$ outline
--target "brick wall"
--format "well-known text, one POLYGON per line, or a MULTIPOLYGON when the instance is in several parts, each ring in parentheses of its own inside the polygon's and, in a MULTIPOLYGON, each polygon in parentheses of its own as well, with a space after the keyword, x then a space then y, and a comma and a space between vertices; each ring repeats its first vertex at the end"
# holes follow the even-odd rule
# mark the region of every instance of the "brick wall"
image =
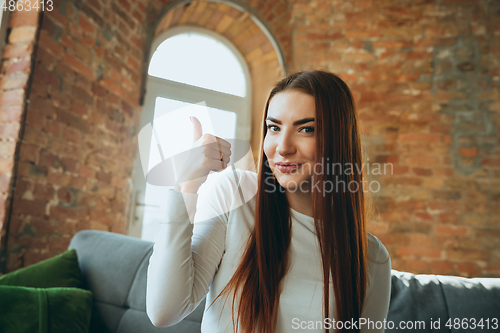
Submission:
MULTIPOLYGON (((18 164, 13 171, 17 176, 7 246, 9 257, 7 272, 65 251, 73 234, 82 229, 96 229, 126 233, 126 221, 131 191, 131 182, 137 142, 136 134, 141 110, 139 104, 145 34, 141 24, 146 18, 146 5, 119 1, 55 1, 53 10, 42 13, 36 60, 25 118, 24 131, 19 142, 18 164)), ((20 27, 32 37, 35 27, 20 27)), ((4 76, 2 82, 12 82, 12 78, 4 76)))
MULTIPOLYGON (((337 73, 348 82, 356 96, 364 137, 364 145, 368 163, 392 163, 393 169, 388 175, 370 174, 370 180, 380 182, 380 191, 374 193, 378 218, 369 229, 384 242, 392 257, 393 268, 406 271, 471 276, 500 276, 500 157, 498 129, 500 108, 499 71, 500 47, 500 4, 496 1, 406 0, 242 1, 233 6, 210 2, 194 1, 188 6, 178 7, 179 1, 160 1, 96 0, 58 2, 55 12, 43 14, 39 45, 25 122, 15 120, 22 116, 22 98, 7 91, 23 90, 26 84, 20 77, 18 85, 5 71, 12 64, 5 55, 2 66, 2 100, 16 100, 12 107, 2 102, 2 129, 11 121, 13 128, 26 128, 19 142, 19 163, 14 166, 12 141, 2 140, 2 164, 3 177, 0 182, 4 201, 10 185, 9 168, 17 177, 9 238, 10 270, 29 264, 63 251, 76 230, 88 228, 125 232, 133 164, 136 152, 136 138, 145 66, 143 60, 156 33, 180 24, 197 25, 217 31, 231 40, 245 56, 251 70, 254 94, 253 125, 260 124, 264 99, 278 74, 275 54, 260 30, 244 11, 249 12, 262 22, 274 36, 283 55, 287 72, 306 69, 325 69, 337 73), (270 53, 267 63, 259 61, 270 53)), ((16 45, 19 60, 30 56, 29 40, 26 46, 16 45)), ((253 126, 252 148, 258 144, 260 128, 253 126)), ((13 68, 24 68, 22 62, 13 68)))
POLYGON ((360 0, 356 1, 317 1, 314 5, 303 1, 293 1, 294 39, 294 69, 325 68, 341 75, 355 92, 364 134, 364 145, 369 165, 393 163, 393 171, 385 175, 373 174, 369 179, 380 182, 380 190, 374 194, 379 220, 371 224, 370 230, 382 240, 390 252, 394 269, 425 273, 451 274, 466 276, 500 276, 500 152, 499 148, 500 74, 500 3, 496 1, 377 1, 360 0))
POLYGON ((5 247, 9 228, 9 218, 11 211, 11 196, 13 187, 18 185, 13 170, 17 168, 19 154, 26 154, 26 149, 21 150, 22 142, 22 134, 24 130, 24 122, 26 103, 26 98, 29 93, 29 87, 28 83, 33 66, 34 58, 34 47, 38 31, 39 13, 35 11, 21 11, 11 13, 10 18, 4 14, 3 19, 9 19, 5 45, 3 50, 0 77, 0 232, 0 271, 5 266, 7 255, 5 247))

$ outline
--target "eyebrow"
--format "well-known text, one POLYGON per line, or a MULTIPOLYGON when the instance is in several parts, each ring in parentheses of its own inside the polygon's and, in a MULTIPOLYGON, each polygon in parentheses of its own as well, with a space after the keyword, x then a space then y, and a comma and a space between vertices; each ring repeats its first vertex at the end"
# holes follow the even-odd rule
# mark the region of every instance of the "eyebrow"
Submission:
MULTIPOLYGON (((310 122, 315 121, 315 118, 303 118, 305 119, 298 120, 293 123, 294 127, 295 126, 310 122)), ((273 122, 281 125, 283 123, 279 120, 275 119, 271 117, 267 117, 266 120, 269 120, 273 122)))

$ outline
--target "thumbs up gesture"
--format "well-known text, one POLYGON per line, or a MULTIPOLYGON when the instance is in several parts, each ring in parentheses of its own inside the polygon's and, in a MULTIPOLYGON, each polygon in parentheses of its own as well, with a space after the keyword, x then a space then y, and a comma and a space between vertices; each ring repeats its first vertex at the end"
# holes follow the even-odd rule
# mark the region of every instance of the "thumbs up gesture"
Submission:
POLYGON ((202 126, 198 119, 194 116, 190 118, 193 125, 193 142, 189 156, 181 173, 176 182, 174 190, 187 193, 197 193, 198 189, 206 180, 210 171, 220 172, 225 169, 230 160, 231 150, 230 152, 231 144, 222 138, 207 133, 203 134, 202 126))

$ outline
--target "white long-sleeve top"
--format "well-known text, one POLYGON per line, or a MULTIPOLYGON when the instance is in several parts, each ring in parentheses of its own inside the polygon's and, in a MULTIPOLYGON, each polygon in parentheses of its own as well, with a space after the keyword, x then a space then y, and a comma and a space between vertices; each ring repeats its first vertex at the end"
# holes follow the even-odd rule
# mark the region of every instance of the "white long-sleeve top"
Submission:
MULTIPOLYGON (((201 327, 202 333, 221 332, 233 332, 231 317, 231 298, 222 306, 225 300, 223 295, 208 309, 213 300, 227 284, 237 268, 254 224, 255 196, 257 189, 257 173, 237 169, 227 170, 214 177, 211 185, 207 184, 198 194, 183 193, 169 190, 165 199, 169 205, 149 262, 147 281, 147 314, 155 326, 170 326, 179 322, 194 310, 207 295, 206 304, 201 327)), ((314 226, 314 218, 300 213, 290 208, 292 220, 292 236, 290 248, 291 266, 283 281, 283 287, 280 297, 276 332, 306 331, 311 332, 324 332, 324 328, 336 318, 323 318, 323 278, 319 245, 314 226)), ((368 234, 368 287, 362 314, 367 323, 360 327, 362 332, 384 332, 373 327, 386 318, 390 299, 391 264, 389 255, 385 247, 375 236, 368 234), (373 326, 367 326, 371 320, 373 326)), ((335 297, 330 291, 331 313, 336 314, 335 297)))

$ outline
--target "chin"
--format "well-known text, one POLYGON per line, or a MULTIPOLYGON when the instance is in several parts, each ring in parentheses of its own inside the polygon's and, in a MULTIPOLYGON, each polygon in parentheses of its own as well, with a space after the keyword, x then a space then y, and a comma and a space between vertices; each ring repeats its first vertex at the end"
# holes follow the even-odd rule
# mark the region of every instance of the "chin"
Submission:
MULTIPOLYGON (((303 182, 307 182, 307 179, 302 176, 294 175, 281 175, 277 177, 277 179, 278 183, 285 189, 289 191, 296 192, 301 192, 300 184, 303 182)), ((305 190, 309 189, 309 185, 303 184, 301 189, 305 190)))

